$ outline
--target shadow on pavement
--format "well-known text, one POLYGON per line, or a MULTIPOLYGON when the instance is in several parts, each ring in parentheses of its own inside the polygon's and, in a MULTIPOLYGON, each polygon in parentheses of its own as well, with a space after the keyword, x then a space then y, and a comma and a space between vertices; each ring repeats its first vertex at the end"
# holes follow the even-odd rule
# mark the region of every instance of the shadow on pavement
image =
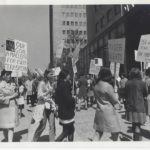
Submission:
POLYGON ((141 135, 146 138, 149 139, 150 139, 150 131, 149 130, 141 129, 141 135))
POLYGON ((14 140, 12 141, 16 142, 20 142, 21 138, 22 140, 22 135, 28 133, 28 129, 25 129, 14 133, 14 140))
POLYGON ((126 134, 122 132, 120 132, 120 137, 121 135, 120 140, 123 141, 132 141, 132 136, 126 134))
POLYGON ((38 141, 39 142, 49 142, 49 135, 43 135, 45 136, 41 136, 38 141))

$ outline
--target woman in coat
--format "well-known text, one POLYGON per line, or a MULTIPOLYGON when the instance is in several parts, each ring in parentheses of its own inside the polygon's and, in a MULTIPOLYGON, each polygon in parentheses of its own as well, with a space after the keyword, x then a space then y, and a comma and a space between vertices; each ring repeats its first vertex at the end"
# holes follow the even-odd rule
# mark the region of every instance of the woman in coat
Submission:
POLYGON ((67 137, 69 142, 74 140, 74 118, 75 112, 74 114, 75 108, 75 101, 73 97, 72 97, 70 85, 68 81, 69 81, 70 77, 69 72, 66 70, 62 70, 59 75, 57 85, 55 96, 56 103, 58 106, 58 115, 60 123, 63 127, 63 130, 59 137, 55 140, 57 141, 61 141, 65 138, 67 137))
POLYGON ((112 138, 115 142, 118 138, 118 137, 120 130, 120 126, 118 118, 114 107, 117 104, 121 105, 120 104, 114 92, 113 86, 111 85, 112 83, 112 76, 111 72, 109 68, 104 68, 103 66, 100 71, 97 82, 94 88, 95 100, 96 98, 97 105, 95 117, 94 122, 94 128, 96 132, 97 132, 99 136, 99 140, 100 140, 103 134, 103 132, 109 132, 112 134, 112 138))
POLYGON ((141 74, 140 70, 137 68, 132 68, 129 74, 129 82, 128 80, 125 86, 125 92, 126 104, 127 120, 131 122, 132 122, 133 138, 134 141, 140 141, 142 140, 141 131, 141 125, 145 123, 146 121, 146 117, 144 101, 144 97, 148 96, 147 95, 147 93, 146 84, 142 81, 141 74))
POLYGON ((0 129, 2 129, 4 134, 5 140, 9 142, 12 142, 13 140, 14 128, 19 125, 19 119, 17 107, 16 99, 15 99, 18 95, 16 88, 12 83, 11 85, 11 72, 5 71, 5 70, 1 72, 2 80, 0 83, 0 129))

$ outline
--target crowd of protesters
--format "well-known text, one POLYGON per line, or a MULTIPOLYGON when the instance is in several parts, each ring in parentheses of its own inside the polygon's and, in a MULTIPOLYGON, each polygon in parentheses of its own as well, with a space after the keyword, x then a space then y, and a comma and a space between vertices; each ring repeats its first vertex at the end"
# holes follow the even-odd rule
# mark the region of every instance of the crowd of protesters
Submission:
POLYGON ((138 68, 132 68, 127 78, 125 74, 121 74, 121 79, 117 80, 118 94, 117 98, 114 88, 115 84, 114 79, 109 68, 102 67, 97 78, 91 75, 82 76, 79 78, 75 78, 75 84, 72 84, 71 76, 68 70, 62 69, 58 76, 56 77, 51 69, 46 69, 43 74, 39 72, 31 77, 13 78, 11 76, 11 72, 3 70, 1 73, 0 84, 0 128, 3 132, 5 140, 11 142, 13 141, 14 128, 16 128, 24 115, 22 110, 25 108, 25 104, 33 106, 31 122, 29 122, 27 141, 31 141, 35 142, 38 141, 46 126, 48 119, 49 133, 49 141, 63 141, 66 137, 68 141, 74 141, 74 135, 75 129, 74 125, 75 121, 75 112, 79 111, 83 108, 86 110, 94 105, 96 106, 95 116, 93 118, 93 127, 95 131, 93 140, 100 140, 104 132, 110 132, 113 140, 117 142, 121 128, 117 113, 117 104, 121 110, 123 104, 127 121, 132 122, 133 140, 138 141, 142 140, 141 131, 141 125, 146 124, 146 115, 150 116, 150 68, 146 69, 144 76, 138 68), (57 138, 56 135, 55 118, 59 118, 59 122, 62 127, 62 132, 57 138))

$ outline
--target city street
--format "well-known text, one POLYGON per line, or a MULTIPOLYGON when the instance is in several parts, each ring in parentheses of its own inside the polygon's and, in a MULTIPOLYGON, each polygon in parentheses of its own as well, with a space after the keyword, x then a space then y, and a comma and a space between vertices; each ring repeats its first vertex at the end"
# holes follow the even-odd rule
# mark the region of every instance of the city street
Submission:
MULTIPOLYGON (((91 142, 94 134, 93 126, 93 122, 95 113, 95 105, 87 110, 81 109, 81 111, 80 112, 76 112, 75 121, 75 141, 79 141, 82 142, 87 141, 91 142)), ((28 106, 26 106, 23 112, 24 116, 20 121, 20 125, 15 129, 14 140, 16 142, 25 142, 27 139, 28 128, 30 124, 32 107, 28 106)), ((122 130, 120 136, 120 141, 132 141, 131 124, 125 120, 125 113, 123 108, 120 110, 118 110, 119 118, 122 130)), ((143 141, 146 141, 150 139, 150 134, 149 129, 150 131, 150 125, 149 121, 143 126, 142 127, 142 131, 143 141)), ((41 142, 48 142, 48 123, 46 127, 46 128, 39 140, 41 142)), ((56 138, 61 132, 61 126, 59 125, 59 121, 57 118, 56 121, 56 138)), ((102 141, 111 141, 111 136, 109 133, 105 133, 102 138, 102 141)), ((0 141, 3 141, 4 139, 2 132, 0 130, 0 141)))

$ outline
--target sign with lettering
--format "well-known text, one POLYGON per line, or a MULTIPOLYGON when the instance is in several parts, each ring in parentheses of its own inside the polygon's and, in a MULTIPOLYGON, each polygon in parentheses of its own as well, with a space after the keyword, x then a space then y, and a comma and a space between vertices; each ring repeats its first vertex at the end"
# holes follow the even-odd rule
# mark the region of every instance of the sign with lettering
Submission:
POLYGON ((103 66, 103 63, 102 58, 94 58, 95 62, 95 65, 98 66, 103 66))
POLYGON ((146 35, 142 35, 140 41, 138 49, 137 57, 137 61, 144 62, 150 62, 150 34, 146 35))
POLYGON ((116 39, 108 40, 108 46, 109 56, 109 60, 110 62, 114 62, 122 64, 124 64, 124 60, 125 46, 125 38, 120 38, 122 39, 116 39))
POLYGON ((5 66, 5 70, 9 71, 27 73, 27 43, 17 40, 14 40, 15 45, 15 49, 14 51, 10 51, 6 50, 6 55, 5 66))

